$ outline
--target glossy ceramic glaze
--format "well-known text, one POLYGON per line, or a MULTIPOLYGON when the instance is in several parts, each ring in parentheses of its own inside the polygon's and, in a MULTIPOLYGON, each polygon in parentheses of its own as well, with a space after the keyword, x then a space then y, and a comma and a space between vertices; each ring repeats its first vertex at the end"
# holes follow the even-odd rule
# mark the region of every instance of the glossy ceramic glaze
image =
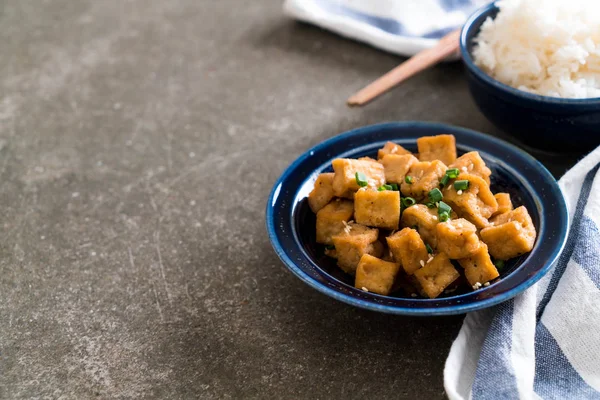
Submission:
POLYGON ((500 140, 481 133, 447 125, 418 122, 398 122, 363 127, 334 137, 310 149, 293 163, 276 182, 269 197, 266 212, 266 224, 272 245, 286 267, 308 285, 334 298, 355 306, 388 313, 415 315, 438 315, 463 313, 491 306, 507 300, 521 292, 541 278, 557 257, 565 242, 568 220, 564 198, 554 178, 537 160, 519 149, 500 140), (354 288, 352 278, 339 270, 332 259, 324 256, 322 247, 315 242, 315 216, 309 209, 306 198, 318 174, 331 170, 331 160, 340 157, 376 156, 377 151, 387 141, 393 141, 416 153, 416 138, 443 133, 455 135, 459 153, 477 150, 492 171, 492 190, 509 192, 516 206, 524 205, 528 208, 538 232, 538 238, 532 253, 510 261, 501 272, 501 279, 489 286, 475 292, 465 289, 437 299, 406 298, 385 296, 365 292, 354 288))
POLYGON ((499 10, 493 3, 474 13, 463 27, 460 41, 461 55, 466 67, 468 82, 471 94, 482 113, 493 123, 504 131, 514 136, 527 145, 537 148, 557 151, 566 151, 591 150, 600 144, 600 99, 565 99, 535 95, 505 85, 492 78, 474 64, 471 54, 474 45, 473 40, 477 35, 483 22, 488 18, 494 18, 499 10))

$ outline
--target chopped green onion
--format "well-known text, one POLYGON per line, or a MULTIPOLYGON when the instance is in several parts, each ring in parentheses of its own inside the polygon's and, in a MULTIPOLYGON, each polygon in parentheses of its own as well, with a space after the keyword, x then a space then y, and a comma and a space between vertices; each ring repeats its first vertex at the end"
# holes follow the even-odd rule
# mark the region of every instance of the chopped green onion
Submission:
POLYGON ((426 206, 431 209, 431 208, 435 208, 436 206, 434 202, 429 202, 425 203, 426 206))
POLYGON ((454 182, 454 188, 457 190, 467 190, 469 186, 469 181, 467 180, 458 180, 454 182))
POLYGON ((402 198, 402 205, 406 208, 407 208, 415 204, 416 204, 416 200, 414 198, 410 197, 404 197, 406 198, 402 198))
POLYGON ((385 187, 381 186, 376 190, 380 191, 384 191, 387 189, 385 187))
POLYGON ((392 186, 387 184, 385 184, 381 186, 378 189, 378 191, 384 191, 389 190, 389 191, 393 190, 392 186))
POLYGON ((428 195, 429 195, 430 200, 435 203, 441 201, 443 197, 442 193, 438 188, 434 188, 434 189, 430 191, 428 195))
POLYGON ((398 184, 394 183, 388 185, 392 188, 390 189, 387 190, 399 191, 400 190, 398 184))
POLYGON ((460 172, 458 168, 451 168, 446 171, 446 177, 447 175, 450 179, 454 179, 457 178, 460 172))
POLYGON ((428 253, 431 254, 433 253, 433 250, 429 244, 426 244, 426 248, 428 253))
POLYGON ((327 245, 326 244, 325 249, 330 250, 335 250, 335 246, 333 245, 327 245))
POLYGON ((358 185, 358 186, 363 187, 367 186, 368 184, 368 179, 364 173, 362 172, 356 172, 355 174, 355 178, 358 185))
POLYGON ((495 259, 494 264, 496 267, 496 268, 501 269, 505 266, 505 262, 502 260, 496 260, 495 259))
POLYGON ((441 180, 440 183, 440 185, 442 188, 446 186, 448 183, 450 179, 448 175, 444 175, 441 180))
POLYGON ((407 184, 411 184, 413 183, 413 179, 412 177, 407 175, 406 177, 405 175, 405 181, 407 184))
POLYGON ((442 201, 440 201, 438 205, 438 214, 446 213, 449 214, 452 210, 450 206, 442 201))
POLYGON ((450 216, 448 212, 443 212, 439 213, 439 219, 441 222, 445 222, 449 220, 450 216))
POLYGON ((410 227, 418 232, 418 225, 412 225, 414 226, 410 227))

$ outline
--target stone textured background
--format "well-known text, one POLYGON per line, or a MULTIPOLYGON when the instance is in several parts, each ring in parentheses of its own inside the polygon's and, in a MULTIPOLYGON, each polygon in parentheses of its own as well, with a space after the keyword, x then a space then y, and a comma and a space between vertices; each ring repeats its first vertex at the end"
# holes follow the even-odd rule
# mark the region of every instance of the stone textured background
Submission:
MULTIPOLYGON (((460 64, 447 64, 425 72, 364 109, 347 109, 343 102, 348 95, 399 63, 401 59, 282 17, 280 1, 195 0, 52 0, 44 1, 4 1, 0 6, 0 268, 0 398, 45 398, 78 399, 95 398, 282 398, 375 398, 443 399, 442 365, 463 317, 420 319, 386 316, 355 309, 316 293, 286 272, 270 247, 264 226, 264 209, 269 189, 282 170, 305 149, 346 129, 386 120, 436 120, 499 134, 478 112, 469 97, 460 64)), ((559 175, 576 158, 542 158, 559 175)))

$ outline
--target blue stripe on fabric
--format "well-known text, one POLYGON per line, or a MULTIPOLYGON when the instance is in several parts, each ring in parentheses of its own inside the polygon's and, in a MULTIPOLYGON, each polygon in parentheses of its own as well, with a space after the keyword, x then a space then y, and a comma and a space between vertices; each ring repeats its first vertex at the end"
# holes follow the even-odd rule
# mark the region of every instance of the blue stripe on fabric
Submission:
MULTIPOLYGON (((348 17, 367 24, 394 35, 415 38, 419 38, 440 39, 448 33, 457 27, 449 27, 441 29, 437 29, 423 34, 417 35, 408 31, 400 21, 396 19, 376 16, 364 13, 338 3, 326 0, 313 0, 315 4, 325 11, 339 16, 348 17)), ((474 4, 469 0, 440 0, 440 4, 443 9, 447 11, 463 11, 468 14, 476 8, 474 4)))
POLYGON ((338 3, 331 2, 326 0, 315 0, 315 3, 324 10, 339 16, 349 17, 355 20, 363 22, 389 33, 400 36, 414 36, 405 30, 403 26, 398 20, 370 15, 355 10, 338 3))
POLYGON ((587 274, 594 283, 600 290, 600 231, 594 221, 584 215, 581 220, 580 225, 579 240, 573 252, 573 259, 587 274))
POLYGON ((456 11, 466 10, 470 11, 475 7, 471 0, 438 0, 439 4, 444 10, 449 12, 456 11))
POLYGON ((498 306, 482 348, 472 389, 474 399, 491 400, 519 398, 518 390, 514 371, 511 360, 512 338, 512 323, 514 307, 514 300, 510 300, 498 306))
POLYGON ((584 210, 588 200, 595 177, 600 167, 600 162, 594 168, 589 171, 584 180, 580 193, 578 201, 565 248, 552 272, 549 284, 545 292, 536 312, 536 322, 539 322, 543 313, 553 294, 573 254, 574 250, 577 246, 579 241, 580 226, 584 210))
POLYGON ((542 322, 536 328, 535 346, 536 362, 536 373, 534 379, 534 390, 539 396, 545 400, 586 399, 600 399, 600 393, 588 385, 577 372, 565 356, 557 342, 542 322))

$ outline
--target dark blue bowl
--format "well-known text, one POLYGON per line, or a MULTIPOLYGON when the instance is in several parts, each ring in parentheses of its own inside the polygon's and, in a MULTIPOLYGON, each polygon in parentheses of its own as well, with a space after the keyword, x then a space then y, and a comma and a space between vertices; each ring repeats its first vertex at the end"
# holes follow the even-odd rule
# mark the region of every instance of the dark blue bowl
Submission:
POLYGON ((471 54, 474 44, 473 39, 479 32, 481 26, 487 18, 494 18, 499 11, 496 5, 492 3, 474 13, 464 25, 460 40, 461 55, 466 66, 468 83, 472 95, 481 112, 496 126, 529 146, 548 150, 571 151, 590 150, 600 144, 600 98, 582 99, 565 99, 531 94, 508 86, 492 78, 474 64, 471 54))
POLYGON ((299 157, 276 182, 269 197, 266 210, 266 223, 269 236, 274 249, 287 268, 308 285, 329 296, 355 306, 387 313, 413 315, 438 315, 459 314, 491 306, 507 300, 527 289, 544 275, 556 259, 565 243, 568 221, 566 205, 561 191, 552 175, 538 161, 518 148, 490 136, 466 129, 440 124, 417 122, 398 122, 363 127, 334 137, 314 147, 299 157), (324 255, 323 249, 315 243, 315 216, 310 210, 306 199, 319 173, 330 171, 333 158, 375 156, 386 141, 393 141, 416 153, 416 138, 442 133, 455 135, 459 153, 477 150, 492 171, 492 190, 509 192, 515 205, 526 205, 539 234, 533 252, 510 261, 501 272, 501 279, 489 286, 477 291, 454 292, 451 296, 433 299, 408 298, 383 296, 354 289, 352 279, 336 267, 335 262, 324 255))

